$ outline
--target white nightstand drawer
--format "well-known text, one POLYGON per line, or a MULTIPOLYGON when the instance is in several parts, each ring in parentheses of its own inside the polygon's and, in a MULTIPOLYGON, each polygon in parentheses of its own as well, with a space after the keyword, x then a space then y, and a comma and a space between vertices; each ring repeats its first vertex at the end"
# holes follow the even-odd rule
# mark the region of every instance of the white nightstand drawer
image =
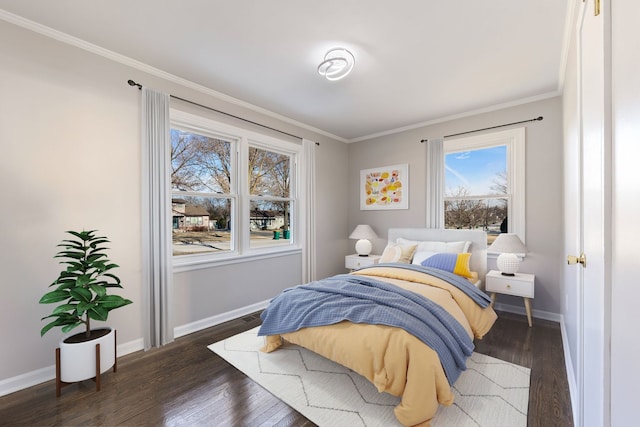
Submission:
POLYGON ((499 272, 492 271, 487 274, 486 283, 486 291, 530 298, 534 298, 534 284, 533 275, 523 274, 517 274, 514 276, 504 276, 499 272))
POLYGON ((345 268, 352 270, 357 269, 364 267, 373 265, 378 263, 380 255, 370 255, 366 257, 362 257, 356 254, 345 256, 345 268))

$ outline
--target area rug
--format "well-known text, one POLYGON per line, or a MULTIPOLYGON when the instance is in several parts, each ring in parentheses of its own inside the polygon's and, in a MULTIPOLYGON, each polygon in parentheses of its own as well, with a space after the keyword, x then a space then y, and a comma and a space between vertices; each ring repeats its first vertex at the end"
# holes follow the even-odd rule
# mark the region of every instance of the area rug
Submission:
MULTIPOLYGON (((301 347, 289 344, 271 353, 265 353, 258 351, 264 344, 264 337, 257 337, 258 327, 208 346, 207 347, 267 390, 319 426, 354 426, 379 427, 400 426, 392 410, 399 402, 399 398, 386 393, 380 393, 367 379, 344 367, 301 347)), ((432 427, 464 427, 468 426, 515 427, 526 427, 530 377, 530 369, 474 352, 467 362, 467 368, 454 385, 455 403, 448 407, 441 406, 432 422, 432 427)))

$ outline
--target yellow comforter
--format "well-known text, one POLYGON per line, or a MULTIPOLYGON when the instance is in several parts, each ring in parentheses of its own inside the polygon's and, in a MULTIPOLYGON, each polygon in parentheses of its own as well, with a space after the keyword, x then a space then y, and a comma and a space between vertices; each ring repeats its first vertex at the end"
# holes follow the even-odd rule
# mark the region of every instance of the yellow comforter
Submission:
MULTIPOLYGON (((436 352, 414 336, 399 328, 381 325, 359 324, 344 321, 337 324, 303 329, 288 334, 268 336, 263 351, 270 352, 280 347, 284 340, 304 347, 357 372, 371 381, 380 390, 401 397, 401 402, 394 410, 397 419, 405 426, 428 426, 436 412, 439 404, 448 405, 453 404, 453 394, 436 352)), ((420 294, 441 305, 463 326, 471 338, 482 338, 491 328, 497 317, 492 307, 482 308, 456 287, 426 273, 390 267, 375 267, 351 273, 370 276, 420 294)))

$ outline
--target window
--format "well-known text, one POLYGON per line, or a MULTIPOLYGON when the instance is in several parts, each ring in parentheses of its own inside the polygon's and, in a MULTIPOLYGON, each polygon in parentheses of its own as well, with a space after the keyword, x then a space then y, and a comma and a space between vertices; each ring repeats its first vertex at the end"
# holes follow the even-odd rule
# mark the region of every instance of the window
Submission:
POLYGON ((298 248, 295 237, 297 199, 295 182, 297 160, 301 147, 297 145, 181 112, 171 110, 171 220, 174 266, 208 263, 240 256, 256 255, 298 248))
POLYGON ((291 159, 289 155, 258 147, 250 146, 248 159, 249 163, 249 173, 250 225, 251 233, 250 248, 258 248, 271 245, 276 241, 281 239, 285 241, 290 239, 290 229, 292 208, 295 201, 290 197, 291 183, 291 159))
POLYGON ((231 175, 232 153, 235 153, 236 142, 220 136, 207 135, 205 132, 178 125, 171 128, 171 200, 173 255, 178 256, 231 251, 233 249, 230 229, 231 217, 237 198, 231 188, 231 175))
POLYGON ((444 212, 445 228, 481 229, 487 232, 489 245, 501 231, 516 233, 524 241, 525 222, 524 147, 524 127, 500 132, 452 140, 445 140, 444 145, 445 167, 445 181, 444 212))

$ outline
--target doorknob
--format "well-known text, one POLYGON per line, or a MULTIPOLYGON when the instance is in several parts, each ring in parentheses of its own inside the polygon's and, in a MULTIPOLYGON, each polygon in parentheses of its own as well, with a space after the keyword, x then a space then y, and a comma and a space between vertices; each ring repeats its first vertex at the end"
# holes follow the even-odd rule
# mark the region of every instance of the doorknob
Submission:
POLYGON ((567 258, 567 264, 569 265, 573 265, 578 263, 582 264, 583 267, 586 267, 586 255, 582 252, 579 257, 574 256, 570 255, 567 258))

